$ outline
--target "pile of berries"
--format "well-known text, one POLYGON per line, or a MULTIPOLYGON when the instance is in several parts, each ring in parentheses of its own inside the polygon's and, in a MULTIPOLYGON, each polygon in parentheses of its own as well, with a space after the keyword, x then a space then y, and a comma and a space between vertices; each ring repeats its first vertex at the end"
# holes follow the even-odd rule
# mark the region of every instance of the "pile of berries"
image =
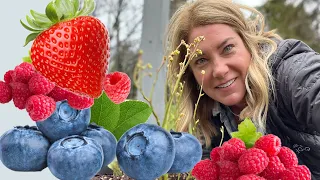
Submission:
POLYGON ((55 110, 56 106, 56 102, 62 100, 67 99, 70 106, 74 108, 79 110, 91 107, 94 103, 94 99, 86 97, 80 96, 60 88, 53 83, 49 81, 42 75, 36 71, 34 67, 31 63, 23 62, 17 66, 12 70, 7 71, 4 76, 4 81, 0 81, 0 103, 7 103, 13 100, 14 105, 19 109, 24 109, 28 112, 31 119, 35 121, 39 121, 44 120, 52 115, 55 110))
POLYGON ((96 124, 90 123, 91 113, 90 108, 79 110, 70 107, 67 101, 63 100, 56 103, 56 107, 54 113, 50 117, 43 121, 37 121, 35 126, 17 126, 9 130, 0 136, 0 161, 8 168, 14 171, 31 172, 41 171, 48 167, 51 173, 59 179, 91 179, 104 167, 112 162, 116 155, 116 147, 117 141, 115 137, 111 132, 96 124))
POLYGON ((298 160, 296 154, 290 149, 281 145, 281 141, 280 138, 272 134, 268 134, 259 138, 254 144, 254 146, 250 148, 246 148, 245 144, 240 138, 233 138, 223 143, 222 146, 214 148, 210 154, 210 159, 201 160, 194 168, 192 171, 192 175, 198 179, 196 180, 222 180, 226 179, 231 180, 305 180, 311 180, 311 174, 308 168, 303 165, 298 165, 298 160))

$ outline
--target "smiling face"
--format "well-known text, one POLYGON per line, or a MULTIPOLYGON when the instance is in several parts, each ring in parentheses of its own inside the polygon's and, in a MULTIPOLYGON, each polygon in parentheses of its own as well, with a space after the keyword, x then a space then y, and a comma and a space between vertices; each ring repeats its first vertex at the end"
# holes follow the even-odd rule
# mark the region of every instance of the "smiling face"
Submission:
POLYGON ((245 83, 245 79, 251 59, 251 55, 245 46, 241 38, 230 26, 223 24, 213 24, 194 28, 193 28, 188 38, 188 42, 193 42, 194 39, 199 36, 204 36, 205 40, 200 43, 198 49, 202 50, 202 55, 195 58, 190 63, 191 69, 198 84, 201 84, 203 75, 203 91, 211 98, 227 106, 235 106, 243 104, 246 92, 245 83), (206 71, 204 75, 200 74, 202 70, 206 71))

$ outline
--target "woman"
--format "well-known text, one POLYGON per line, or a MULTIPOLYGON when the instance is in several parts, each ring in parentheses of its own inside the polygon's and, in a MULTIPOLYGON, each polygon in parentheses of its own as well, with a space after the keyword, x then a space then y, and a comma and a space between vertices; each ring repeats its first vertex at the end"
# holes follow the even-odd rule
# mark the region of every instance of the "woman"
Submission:
MULTIPOLYGON (((296 152, 300 164, 306 164, 311 171, 314 179, 320 179, 320 55, 300 41, 292 39, 283 41, 274 31, 265 31, 263 15, 255 9, 234 3, 228 0, 199 0, 192 3, 187 3, 174 14, 170 22, 168 30, 168 51, 172 52, 184 39, 187 43, 193 42, 196 37, 204 36, 205 40, 200 43, 198 49, 202 50, 202 55, 192 59, 182 79, 185 83, 183 96, 184 102, 181 110, 185 115, 185 120, 178 122, 178 130, 187 131, 190 123, 192 123, 193 111, 199 92, 198 86, 203 82, 203 91, 205 95, 201 97, 196 115, 199 122, 201 132, 205 138, 206 145, 211 148, 218 146, 221 136, 220 129, 223 125, 225 132, 224 140, 230 139, 230 133, 237 130, 237 124, 246 117, 250 117, 261 132, 274 134, 280 137, 283 145, 289 147, 296 152), (252 12, 255 18, 246 18, 242 10, 252 12), (201 71, 205 71, 204 76, 201 71)), ((178 60, 174 61, 169 71, 173 78, 178 71, 180 63, 186 54, 186 50, 181 50, 178 60)))

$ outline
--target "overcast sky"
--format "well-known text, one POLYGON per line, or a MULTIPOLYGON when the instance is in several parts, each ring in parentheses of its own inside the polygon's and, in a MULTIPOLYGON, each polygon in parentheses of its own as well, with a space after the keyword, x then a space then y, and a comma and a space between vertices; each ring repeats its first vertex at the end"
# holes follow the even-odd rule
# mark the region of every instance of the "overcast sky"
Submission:
MULTIPOLYGON (((29 10, 32 9, 37 11, 43 13, 46 6, 50 0, 20 0, 16 1, 6 1, 5 8, 2 8, 0 12, 0 17, 2 17, 2 22, 0 30, 1 37, 0 46, 1 57, 0 62, 1 62, 0 71, 0 80, 4 80, 2 78, 6 71, 14 68, 14 67, 22 62, 21 58, 28 54, 28 49, 32 46, 23 47, 24 42, 25 38, 28 34, 28 31, 26 30, 20 25, 19 20, 21 19, 25 21, 25 15, 29 14, 29 10)), ((11 102, 7 104, 0 104, 0 112, 1 116, 0 121, 1 122, 0 129, 0 136, 15 126, 35 125, 31 120, 25 110, 19 110, 15 108, 11 100, 11 102)), ((41 172, 33 173, 27 173, 15 172, 8 169, 0 162, 0 179, 10 179, 15 180, 19 179, 30 180, 54 180, 56 179, 50 172, 47 168, 41 172)), ((242 3, 252 6, 261 5, 265 0, 234 0, 235 2, 242 3)))

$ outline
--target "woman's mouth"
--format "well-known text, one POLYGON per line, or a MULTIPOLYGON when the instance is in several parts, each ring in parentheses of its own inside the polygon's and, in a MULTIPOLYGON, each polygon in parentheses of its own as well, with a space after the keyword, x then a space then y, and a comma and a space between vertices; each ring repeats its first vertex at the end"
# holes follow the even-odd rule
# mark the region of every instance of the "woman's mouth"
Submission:
POLYGON ((235 78, 233 79, 232 79, 224 84, 218 86, 215 88, 224 88, 228 87, 233 84, 236 78, 235 78))

